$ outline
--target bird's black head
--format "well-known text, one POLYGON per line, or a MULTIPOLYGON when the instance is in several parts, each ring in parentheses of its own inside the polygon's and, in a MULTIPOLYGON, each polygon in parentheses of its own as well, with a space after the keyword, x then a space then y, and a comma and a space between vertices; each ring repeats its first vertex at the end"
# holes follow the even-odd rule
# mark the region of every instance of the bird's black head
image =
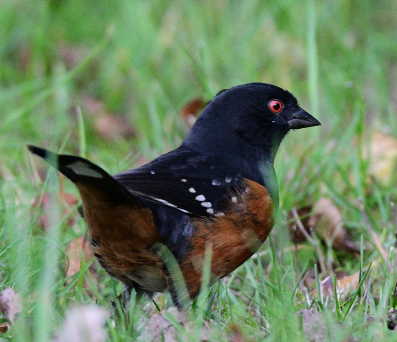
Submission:
POLYGON ((290 129, 296 129, 320 125, 319 121, 300 108, 295 97, 289 92, 271 84, 257 83, 250 83, 221 91, 206 107, 196 122, 183 144, 205 153, 227 159, 241 156, 246 158, 259 160, 268 159, 273 160, 276 152, 281 141, 290 129))

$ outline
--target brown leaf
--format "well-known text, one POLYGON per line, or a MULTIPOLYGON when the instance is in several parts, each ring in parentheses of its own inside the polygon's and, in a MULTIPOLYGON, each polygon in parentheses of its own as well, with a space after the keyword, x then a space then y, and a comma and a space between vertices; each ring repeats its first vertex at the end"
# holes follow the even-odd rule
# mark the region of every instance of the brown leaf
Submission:
POLYGON ((196 120, 196 119, 204 107, 205 107, 206 103, 202 98, 196 98, 192 100, 185 104, 181 111, 181 115, 182 117, 189 127, 192 127, 196 120))
POLYGON ((391 180, 393 179, 396 171, 397 161, 397 139, 390 135, 379 133, 378 132, 373 134, 371 138, 370 151, 370 173, 379 181, 384 185, 389 185, 391 180))
POLYGON ((1 323, 0 326, 0 334, 3 334, 7 332, 8 330, 8 324, 6 323, 1 323))
MULTIPOLYGON (((336 290, 338 301, 346 300, 351 293, 352 290, 357 290, 359 283, 360 275, 359 271, 349 276, 347 276, 345 272, 337 272, 336 275, 337 282, 336 286, 336 290)), ((320 283, 321 289, 323 296, 329 296, 333 299, 335 296, 335 292, 333 280, 330 276, 326 276, 320 283)), ((314 297, 318 297, 318 292, 316 287, 310 294, 314 297)))
MULTIPOLYGON (((338 208, 334 205, 332 201, 324 197, 319 199, 311 210, 309 206, 298 209, 298 215, 305 215, 301 220, 304 228, 310 235, 311 229, 324 241, 332 241, 332 247, 337 250, 342 250, 351 253, 359 253, 360 249, 350 240, 347 232, 343 225, 343 221, 342 216, 338 208), (310 216, 306 216, 311 212, 313 213, 310 216)), ((292 221, 290 225, 290 232, 293 242, 296 237, 297 242, 305 241, 302 232, 297 233, 296 222, 292 221)), ((288 218, 293 218, 293 216, 290 212, 288 218)))
POLYGON ((113 139, 122 137, 126 138, 130 138, 134 137, 136 133, 135 131, 125 118, 116 115, 111 113, 104 113, 97 118, 96 122, 94 127, 96 132, 105 139, 113 139))
POLYGON ((5 288, 0 294, 0 310, 3 314, 7 321, 10 325, 14 322, 17 317, 22 310, 21 298, 20 295, 15 292, 12 288, 5 288))
MULTIPOLYGON (((60 192, 59 196, 61 201, 62 213, 62 217, 66 217, 70 216, 67 222, 67 226, 73 226, 77 217, 77 212, 73 215, 69 216, 75 208, 79 201, 75 195, 71 194, 63 191, 62 181, 64 177, 61 177, 60 188, 60 192)), ((38 195, 33 202, 32 207, 40 207, 44 210, 40 218, 42 225, 44 229, 44 232, 48 232, 50 228, 50 223, 48 215, 51 206, 54 200, 58 200, 58 194, 45 192, 42 197, 38 195)))
MULTIPOLYGON (((93 257, 93 253, 90 247, 89 242, 85 235, 83 236, 71 241, 67 247, 66 252, 68 256, 68 260, 65 265, 66 273, 66 277, 68 278, 80 271, 82 263, 82 256, 85 263, 89 262, 93 257)), ((96 285, 97 283, 98 285, 97 276, 96 264, 92 263, 89 268, 90 273, 96 285)), ((89 287, 89 285, 84 278, 84 287, 89 287)), ((67 279, 67 283, 70 283, 71 279, 67 279)))
POLYGON ((360 274, 361 273, 357 272, 353 274, 354 275, 339 277, 337 275, 337 291, 338 299, 341 300, 347 299, 347 297, 349 294, 351 290, 355 290, 359 288, 358 287, 360 280, 360 274))
POLYGON ((58 49, 64 62, 69 69, 73 69, 77 67, 86 57, 90 50, 86 48, 81 46, 68 44, 64 44, 59 46, 58 49))
POLYGON ((27 72, 31 63, 33 54, 32 53, 32 47, 26 44, 22 44, 18 47, 17 52, 17 58, 18 64, 20 68, 23 72, 27 72))
POLYGON ((349 237, 343 225, 343 220, 339 209, 334 205, 332 201, 326 198, 322 198, 316 202, 313 209, 313 213, 308 222, 309 226, 314 228, 314 229, 319 236, 326 240, 331 240, 333 238, 332 247, 338 250, 343 250, 352 253, 359 253, 359 248, 354 243, 350 241, 349 237))
POLYGON ((307 288, 310 291, 315 285, 315 280, 316 282, 314 269, 309 269, 311 270, 307 271, 303 279, 303 286, 307 288))
POLYGON ((68 310, 66 314, 64 323, 57 337, 52 342, 101 342, 106 340, 106 332, 104 324, 106 319, 110 314, 103 308, 91 305, 87 305, 85 306, 77 306, 68 310))
MULTIPOLYGON (((327 296, 334 297, 334 289, 332 280, 330 276, 326 276, 323 280, 320 281, 320 285, 322 294, 324 297, 327 296)), ((317 297, 318 298, 319 296, 317 287, 309 294, 313 297, 317 297)))
POLYGON ((253 340, 248 338, 244 333, 240 327, 236 324, 235 323, 230 326, 231 332, 231 333, 228 340, 230 342, 252 342, 253 340))
POLYGON ((84 107, 85 111, 89 116, 93 122, 95 132, 103 138, 106 139, 114 139, 122 137, 125 138, 130 138, 135 137, 136 133, 134 129, 125 117, 112 113, 107 111, 105 106, 100 100, 95 98, 88 95, 85 95, 83 99, 84 107))
POLYGON ((104 104, 99 100, 93 97, 88 95, 84 95, 83 98, 83 102, 84 108, 87 114, 91 116, 106 112, 104 104))
MULTIPOLYGON (((294 243, 298 243, 305 242, 306 238, 301 231, 297 228, 292 211, 291 210, 288 214, 288 221, 291 222, 289 225, 291 239, 294 243)), ((297 209, 298 216, 299 216, 302 223, 307 232, 310 234, 308 220, 309 222, 310 214, 312 211, 312 206, 306 206, 299 209, 297 209)))

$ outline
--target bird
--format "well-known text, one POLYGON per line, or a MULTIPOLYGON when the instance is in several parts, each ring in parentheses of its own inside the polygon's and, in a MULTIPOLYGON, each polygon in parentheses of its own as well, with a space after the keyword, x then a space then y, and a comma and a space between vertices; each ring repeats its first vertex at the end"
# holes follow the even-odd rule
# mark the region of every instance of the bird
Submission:
POLYGON ((273 163, 279 146, 287 133, 292 130, 321 125, 319 121, 299 106, 297 100, 290 92, 272 84, 254 82, 222 90, 207 104, 180 146, 139 167, 111 175, 91 161, 77 156, 58 154, 33 145, 28 145, 29 151, 44 159, 74 183, 81 195, 83 216, 87 223, 91 247, 96 258, 109 275, 124 283, 126 292, 136 291, 139 295, 146 294, 150 296, 157 292, 170 292, 173 302, 178 307, 198 296, 200 292, 206 259, 209 263, 210 284, 232 272, 252 256, 267 238, 273 227, 279 204, 279 190, 273 163))

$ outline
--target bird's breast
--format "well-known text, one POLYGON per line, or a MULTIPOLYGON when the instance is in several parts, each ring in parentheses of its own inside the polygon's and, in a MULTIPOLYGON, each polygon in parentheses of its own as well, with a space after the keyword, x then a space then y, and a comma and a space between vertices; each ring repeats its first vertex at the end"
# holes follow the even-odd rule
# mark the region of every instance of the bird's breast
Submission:
POLYGON ((206 248, 210 248, 212 252, 211 270, 214 279, 224 277, 242 264, 256 252, 269 235, 274 223, 274 213, 272 200, 266 188, 252 181, 245 179, 245 187, 236 197, 231 199, 230 208, 224 211, 224 215, 209 219, 197 219, 193 220, 194 227, 192 236, 188 242, 191 247, 189 252, 183 260, 181 266, 191 297, 197 295, 200 289, 204 258, 206 248))

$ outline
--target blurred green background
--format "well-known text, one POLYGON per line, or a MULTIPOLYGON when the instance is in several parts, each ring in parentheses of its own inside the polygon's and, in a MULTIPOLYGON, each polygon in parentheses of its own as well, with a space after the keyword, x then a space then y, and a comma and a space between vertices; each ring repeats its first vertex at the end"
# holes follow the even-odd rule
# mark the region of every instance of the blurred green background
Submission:
MULTIPOLYGON (((396 1, 363 2, 359 1, 163 1, 100 1, 55 0, 50 1, 2 1, 0 9, 0 74, 2 118, 1 135, 8 142, 1 145, 1 153, 16 159, 22 153, 21 142, 43 143, 49 147, 58 146, 69 130, 75 130, 76 123, 70 109, 81 105, 84 117, 83 97, 88 96, 98 99, 107 110, 127 117, 130 124, 135 126, 141 143, 162 151, 174 146, 183 137, 175 138, 179 110, 192 97, 203 96, 207 101, 220 89, 254 81, 273 83, 292 91, 304 106, 323 122, 322 136, 348 125, 359 103, 365 106, 365 114, 372 127, 386 125, 392 129, 397 128, 392 114, 396 104, 395 94, 397 34, 396 1), (170 145, 163 147, 165 139, 170 145)), ((86 140, 91 152, 104 148, 104 143, 90 137, 86 140)), ((125 153, 128 147, 119 141, 117 145, 107 142, 112 149, 123 148, 117 155, 125 153)))

